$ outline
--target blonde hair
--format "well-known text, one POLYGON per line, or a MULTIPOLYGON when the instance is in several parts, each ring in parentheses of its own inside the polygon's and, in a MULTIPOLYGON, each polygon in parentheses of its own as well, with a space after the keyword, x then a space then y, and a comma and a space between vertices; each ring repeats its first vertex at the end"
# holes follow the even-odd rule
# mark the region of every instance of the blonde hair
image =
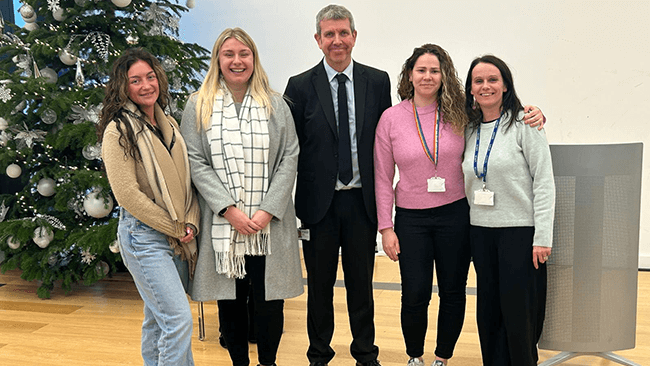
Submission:
POLYGON ((219 52, 226 40, 233 38, 241 42, 252 51, 254 60, 254 69, 248 83, 250 88, 251 95, 255 101, 265 108, 269 116, 273 113, 273 109, 271 101, 271 96, 279 94, 271 89, 267 75, 262 67, 257 47, 252 39, 245 31, 240 28, 228 28, 223 31, 217 39, 213 47, 210 64, 207 74, 199 90, 192 95, 197 95, 196 109, 196 113, 198 117, 205 129, 209 128, 215 98, 218 93, 223 92, 220 81, 222 77, 219 61, 219 52))

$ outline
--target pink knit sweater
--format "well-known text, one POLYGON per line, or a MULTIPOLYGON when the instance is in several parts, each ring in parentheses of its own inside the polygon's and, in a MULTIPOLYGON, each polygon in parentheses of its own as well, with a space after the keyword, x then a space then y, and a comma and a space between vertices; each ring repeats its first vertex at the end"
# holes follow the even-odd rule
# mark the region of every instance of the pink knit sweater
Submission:
MULTIPOLYGON (((375 175, 375 189, 379 230, 393 226, 392 214, 393 204, 402 208, 415 209, 424 209, 437 207, 465 198, 463 175, 461 168, 464 149, 464 137, 453 132, 451 125, 443 123, 440 129, 440 142, 437 175, 446 179, 446 193, 427 192, 427 180, 435 175, 435 167, 425 154, 418 133, 411 102, 406 100, 386 110, 381 117, 376 130, 374 153, 375 175), (399 180, 394 190, 393 185, 396 164, 399 172, 399 180)), ((434 124, 436 103, 417 109, 428 148, 433 151, 434 124)))

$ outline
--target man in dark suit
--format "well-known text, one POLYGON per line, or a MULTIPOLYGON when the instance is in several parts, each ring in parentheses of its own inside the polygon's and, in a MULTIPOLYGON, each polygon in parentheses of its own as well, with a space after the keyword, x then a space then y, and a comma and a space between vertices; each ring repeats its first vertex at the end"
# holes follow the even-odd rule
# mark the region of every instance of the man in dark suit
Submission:
POLYGON ((296 194, 296 212, 303 225, 303 234, 310 236, 303 239, 303 248, 308 280, 308 332, 310 344, 307 354, 311 366, 325 366, 336 354, 330 345, 334 330, 333 291, 337 273, 339 250, 342 258, 348 311, 353 340, 349 350, 359 366, 377 366, 378 347, 374 343, 375 336, 373 291, 372 284, 377 227, 374 180, 373 148, 376 125, 383 111, 391 106, 390 81, 387 73, 352 61, 351 54, 357 36, 352 15, 345 7, 330 4, 318 13, 316 40, 325 57, 318 65, 290 79, 285 92, 294 118, 300 145, 300 150, 296 194))

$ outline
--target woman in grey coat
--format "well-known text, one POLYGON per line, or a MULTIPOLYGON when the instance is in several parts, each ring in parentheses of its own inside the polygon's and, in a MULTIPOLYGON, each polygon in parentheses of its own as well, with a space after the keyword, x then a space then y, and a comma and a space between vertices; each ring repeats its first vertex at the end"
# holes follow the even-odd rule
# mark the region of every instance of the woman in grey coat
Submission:
POLYGON ((299 296, 303 291, 295 213, 292 198, 299 148, 290 110, 280 95, 270 89, 267 76, 260 63, 256 46, 248 34, 238 28, 223 31, 214 45, 210 67, 202 86, 187 102, 180 129, 187 144, 193 183, 197 187, 201 212, 201 235, 199 239, 199 257, 190 293, 194 301, 217 300, 220 325, 234 366, 249 366, 248 347, 248 315, 246 303, 250 286, 254 298, 259 360, 260 365, 275 365, 276 355, 283 329, 283 299, 299 296))

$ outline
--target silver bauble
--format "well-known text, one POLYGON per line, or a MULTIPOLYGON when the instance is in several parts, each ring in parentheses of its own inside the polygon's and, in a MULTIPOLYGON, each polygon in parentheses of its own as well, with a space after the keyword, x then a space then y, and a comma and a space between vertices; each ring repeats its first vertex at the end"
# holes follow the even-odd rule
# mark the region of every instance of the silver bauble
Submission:
POLYGON ((19 12, 23 18, 30 18, 35 15, 35 12, 32 6, 27 4, 24 5, 19 8, 19 12))
POLYGON ((58 76, 56 71, 48 67, 45 68, 40 70, 42 76, 46 78, 46 82, 51 84, 55 84, 58 80, 58 76))
POLYGON ((31 32, 31 31, 35 30, 39 28, 39 25, 36 23, 35 22, 33 23, 26 22, 23 28, 31 32))
POLYGON ((43 227, 39 227, 35 229, 33 239, 37 246, 44 249, 50 244, 54 237, 53 229, 48 230, 47 228, 43 227))
POLYGON ((108 195, 108 201, 109 202, 105 203, 103 198, 99 195, 101 191, 100 189, 93 189, 85 198, 83 203, 83 207, 87 214, 92 217, 97 218, 102 218, 108 215, 112 210, 113 206, 113 202, 112 198, 108 195))
POLYGON ((131 2, 131 0, 111 0, 112 3, 118 7, 124 7, 128 6, 131 2))
POLYGON ((13 236, 9 236, 7 240, 7 244, 9 247, 10 248, 15 250, 19 248, 20 248, 21 244, 19 241, 15 240, 13 236))
POLYGON ((118 254, 116 253, 120 253, 119 241, 118 240, 120 239, 113 241, 109 246, 109 250, 113 253, 118 254))
POLYGON ((60 7, 58 9, 53 12, 53 17, 55 20, 60 22, 61 21, 65 20, 67 16, 65 14, 65 9, 64 9, 60 7))
POLYGON ((52 124, 56 122, 57 120, 57 115, 55 111, 49 108, 48 108, 41 114, 41 119, 44 123, 48 124, 52 124))
POLYGON ((191 9, 195 7, 195 0, 187 0, 186 5, 186 7, 191 9))
POLYGON ((20 166, 16 164, 10 164, 6 169, 6 174, 11 178, 16 178, 20 176, 22 172, 22 170, 20 166))
POLYGON ((43 178, 38 181, 37 188, 37 190, 42 196, 47 197, 54 195, 56 185, 54 180, 50 178, 43 178))
POLYGON ((62 49, 59 53, 59 57, 62 63, 69 66, 75 65, 77 61, 77 56, 71 53, 66 49, 62 49))
POLYGON ((110 270, 110 266, 104 261, 100 261, 100 262, 96 264, 96 273, 101 276, 101 275, 105 276, 108 275, 108 274, 110 270))

